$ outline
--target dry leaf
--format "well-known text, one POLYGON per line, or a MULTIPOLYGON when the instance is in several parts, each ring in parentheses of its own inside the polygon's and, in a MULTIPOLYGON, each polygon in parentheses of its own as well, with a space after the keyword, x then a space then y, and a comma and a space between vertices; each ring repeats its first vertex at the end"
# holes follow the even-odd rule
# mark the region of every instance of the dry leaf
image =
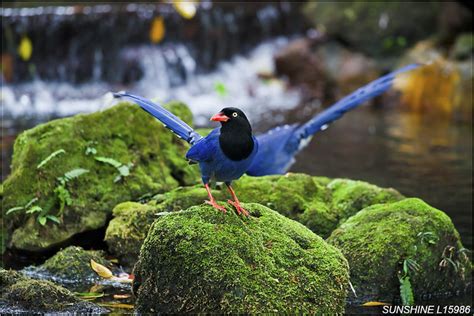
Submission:
POLYGON ((367 302, 361 305, 362 306, 366 307, 383 306, 391 305, 391 304, 383 302, 374 301, 371 301, 367 302))
POLYGON ((114 294, 113 297, 115 299, 126 299, 131 297, 131 295, 129 294, 114 294))
POLYGON ((101 277, 107 279, 111 279, 113 276, 112 272, 106 267, 96 262, 92 259, 90 261, 90 265, 93 270, 101 277))
POLYGON ((130 304, 116 303, 99 303, 98 305, 105 307, 117 308, 128 309, 133 309, 134 307, 135 306, 130 304))
POLYGON ((23 36, 18 47, 18 53, 22 60, 27 61, 31 58, 33 47, 31 40, 26 36, 23 36))
POLYGON ((162 41, 165 35, 165 26, 163 17, 159 16, 161 17, 155 17, 152 22, 149 35, 150 37, 151 42, 156 44, 162 41))

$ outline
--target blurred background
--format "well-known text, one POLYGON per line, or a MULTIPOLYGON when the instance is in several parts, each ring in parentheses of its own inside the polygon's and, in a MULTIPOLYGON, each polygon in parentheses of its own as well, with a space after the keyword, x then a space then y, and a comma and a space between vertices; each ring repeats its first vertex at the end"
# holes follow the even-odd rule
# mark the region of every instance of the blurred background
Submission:
POLYGON ((309 147, 300 154, 292 171, 332 177, 360 179, 382 186, 397 188, 403 195, 420 197, 451 216, 467 248, 472 249, 472 94, 473 72, 472 2, 386 3, 355 2, 333 3, 315 1, 294 3, 287 2, 251 3, 201 1, 196 2, 115 3, 114 2, 2 2, 1 102, 2 106, 2 180, 8 176, 14 139, 23 130, 55 118, 104 109, 112 105, 109 91, 128 90, 160 102, 178 99, 188 104, 194 114, 196 126, 207 126, 209 116, 225 106, 241 107, 250 118, 256 132, 284 123, 305 121, 344 95, 393 69, 412 62, 420 62, 428 65, 397 82, 397 89, 348 114, 324 132, 316 135, 309 147))

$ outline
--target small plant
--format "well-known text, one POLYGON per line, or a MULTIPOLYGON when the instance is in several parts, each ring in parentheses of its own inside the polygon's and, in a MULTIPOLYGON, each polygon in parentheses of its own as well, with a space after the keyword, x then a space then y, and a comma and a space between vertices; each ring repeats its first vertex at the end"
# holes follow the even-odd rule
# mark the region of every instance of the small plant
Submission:
MULTIPOLYGON (((412 286, 409 275, 418 273, 421 269, 421 266, 414 259, 410 258, 406 258, 403 262, 402 267, 402 271, 400 271, 398 276, 400 284, 400 295, 403 305, 414 305, 414 295, 412 286)), ((431 232, 421 232, 416 235, 420 244, 432 245, 436 244, 439 239, 435 233, 431 232)), ((414 256, 418 250, 418 245, 413 245, 414 256)))
POLYGON ((59 183, 54 190, 54 192, 59 200, 60 206, 59 214, 63 215, 62 214, 66 205, 72 205, 72 199, 69 191, 67 187, 67 183, 72 180, 84 174, 89 172, 89 170, 81 168, 77 168, 67 172, 62 176, 57 178, 59 183))
POLYGON ((97 144, 97 142, 95 141, 89 141, 87 144, 86 150, 85 151, 85 155, 96 155, 97 153, 97 149, 93 146, 97 144))
POLYGON ((116 168, 119 173, 115 179, 114 180, 115 184, 116 183, 120 181, 126 177, 130 175, 130 170, 133 166, 133 163, 123 164, 112 158, 106 157, 95 157, 94 159, 101 162, 108 164, 116 168))
POLYGON ((419 240, 423 243, 430 244, 436 244, 439 239, 437 235, 432 232, 421 232, 416 236, 421 239, 419 240))
POLYGON ((63 149, 59 149, 51 154, 43 160, 37 165, 37 169, 40 169, 46 165, 50 160, 59 155, 62 154, 66 153, 67 152, 63 149))
POLYGON ((35 197, 26 204, 23 206, 18 206, 11 208, 6 211, 6 215, 8 215, 17 211, 24 210, 29 210, 30 206, 31 208, 33 204, 38 201, 38 198, 35 197))
POLYGON ((24 210, 26 214, 34 214, 38 213, 37 220, 40 224, 44 226, 48 220, 52 221, 56 223, 60 223, 59 219, 56 216, 48 214, 47 213, 42 207, 38 205, 34 205, 38 200, 39 199, 35 197, 26 204, 23 206, 18 206, 7 210, 6 215, 10 214, 17 211, 24 210))

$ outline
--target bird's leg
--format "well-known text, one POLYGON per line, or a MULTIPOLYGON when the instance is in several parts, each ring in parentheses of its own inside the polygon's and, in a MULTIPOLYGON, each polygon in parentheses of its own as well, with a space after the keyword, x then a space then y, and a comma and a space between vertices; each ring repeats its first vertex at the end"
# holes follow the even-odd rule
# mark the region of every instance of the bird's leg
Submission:
POLYGON ((243 214, 243 215, 248 217, 249 215, 249 213, 241 206, 239 201, 231 185, 226 183, 227 187, 231 194, 233 199, 233 202, 232 200, 228 200, 228 204, 229 203, 235 207, 238 214, 243 214))
POLYGON ((218 205, 211 193, 211 191, 208 183, 204 183, 205 187, 208 194, 209 200, 207 200, 204 202, 223 212, 224 213, 226 213, 226 211, 225 207, 218 205))

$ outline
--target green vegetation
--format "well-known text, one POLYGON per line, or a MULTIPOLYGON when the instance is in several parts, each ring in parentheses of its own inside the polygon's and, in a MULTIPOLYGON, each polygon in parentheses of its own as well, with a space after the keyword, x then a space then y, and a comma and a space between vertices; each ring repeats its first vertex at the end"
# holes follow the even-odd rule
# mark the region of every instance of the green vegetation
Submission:
POLYGON ((341 253, 302 225, 258 204, 243 204, 252 216, 244 219, 228 209, 228 214, 223 214, 206 205, 195 206, 183 211, 161 214, 154 223, 142 247, 139 260, 134 269, 134 292, 137 298, 136 305, 137 312, 144 313, 157 311, 178 313, 182 312, 239 313, 277 312, 296 313, 343 313, 349 278, 347 263, 341 253))
MULTIPOLYGON (((392 189, 383 189, 364 182, 341 179, 332 180, 324 177, 313 177, 303 174, 288 174, 283 176, 251 177, 244 177, 235 182, 235 189, 241 201, 260 203, 290 218, 298 221, 306 226, 322 237, 326 237, 341 223, 364 207, 374 204, 399 200, 401 196, 398 192, 392 189)), ((163 194, 159 194, 153 197, 146 206, 135 202, 125 202, 115 207, 113 211, 113 218, 108 226, 105 239, 112 253, 131 265, 137 260, 140 247, 143 242, 150 227, 156 218, 158 213, 180 211, 195 205, 200 205, 207 197, 206 190, 200 185, 190 187, 180 187, 163 194)), ((213 188, 213 195, 224 205, 229 196, 226 188, 213 188)))
POLYGON ((351 269, 351 281, 358 295, 368 297, 369 300, 382 301, 390 301, 402 294, 403 303, 410 304, 413 300, 410 294, 412 288, 415 299, 423 294, 430 293, 454 291, 464 288, 468 283, 471 271, 471 264, 467 255, 463 255, 462 246, 459 235, 448 216, 443 212, 431 207, 420 199, 411 198, 392 203, 374 205, 364 209, 351 217, 331 234, 327 241, 341 250, 348 261, 351 269), (447 256, 456 263, 457 269, 443 261, 447 256))
MULTIPOLYGON (((123 103, 105 111, 56 120, 35 127, 20 134, 15 143, 11 174, 3 184, 2 219, 10 209, 5 226, 6 244, 23 250, 40 251, 61 244, 77 233, 103 227, 114 206, 122 201, 133 200, 150 191, 154 194, 167 191, 179 185, 188 185, 198 182, 199 172, 195 167, 189 166, 183 157, 187 149, 187 145, 179 140, 154 119, 135 105, 123 103), (23 209, 33 197, 38 198, 31 213, 38 215, 36 221, 31 219, 30 214, 10 210, 16 207, 23 209), (94 152, 102 157, 113 157, 114 162, 128 162, 111 169, 95 159, 94 152), (48 225, 48 221, 61 222, 60 225, 48 225), (50 148, 61 148, 52 153, 50 148), (129 162, 134 165, 132 173, 129 162)), ((170 110, 191 124, 192 117, 188 108, 180 103, 174 102, 167 105, 170 110)), ((111 163, 112 159, 106 159, 105 163, 111 163)))

